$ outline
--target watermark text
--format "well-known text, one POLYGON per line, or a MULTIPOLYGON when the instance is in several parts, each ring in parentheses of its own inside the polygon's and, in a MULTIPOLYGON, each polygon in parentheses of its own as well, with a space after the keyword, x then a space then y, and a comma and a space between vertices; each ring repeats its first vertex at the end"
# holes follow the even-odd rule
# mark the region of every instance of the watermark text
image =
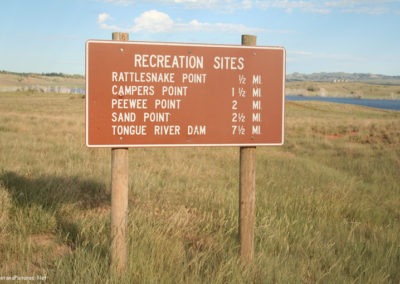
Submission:
POLYGON ((47 280, 47 276, 43 275, 27 276, 11 275, 13 276, 0 276, 0 281, 45 281, 47 280))

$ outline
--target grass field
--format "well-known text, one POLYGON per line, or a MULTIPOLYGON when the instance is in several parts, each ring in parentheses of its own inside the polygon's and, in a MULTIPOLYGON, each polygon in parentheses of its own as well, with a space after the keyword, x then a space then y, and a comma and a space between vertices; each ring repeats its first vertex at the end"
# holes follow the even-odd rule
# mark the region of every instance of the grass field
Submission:
POLYGON ((242 264, 238 255, 238 171, 239 149, 231 147, 223 148, 141 148, 129 150, 129 259, 127 272, 121 281, 110 277, 110 172, 111 154, 109 149, 87 149, 84 142, 84 100, 81 96, 19 93, 0 93, 0 279, 13 276, 37 277, 52 283, 400 283, 400 113, 352 106, 310 102, 287 102, 286 109, 285 146, 280 147, 258 147, 257 152, 255 258, 251 265, 242 264))

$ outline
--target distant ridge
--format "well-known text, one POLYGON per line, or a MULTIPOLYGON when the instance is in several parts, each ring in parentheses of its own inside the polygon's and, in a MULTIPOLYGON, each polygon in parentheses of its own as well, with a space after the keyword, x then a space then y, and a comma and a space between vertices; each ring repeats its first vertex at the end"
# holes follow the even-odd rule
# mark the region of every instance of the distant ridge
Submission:
POLYGON ((324 72, 308 74, 297 73, 287 74, 286 79, 288 81, 306 81, 329 82, 347 82, 345 81, 354 82, 362 82, 374 84, 381 84, 400 85, 400 76, 392 76, 376 74, 366 73, 356 73, 334 72, 324 72))
POLYGON ((5 71, 0 71, 0 92, 5 92, 24 91, 44 93, 50 92, 55 93, 61 93, 84 94, 85 82, 84 76, 80 75, 72 75, 60 73, 21 73, 5 71))
POLYGON ((79 78, 83 79, 84 77, 83 75, 75 74, 67 74, 59 72, 42 73, 26 72, 15 72, 3 70, 0 70, 0 74, 5 74, 23 76, 38 76, 57 77, 75 78, 79 78))
MULTIPOLYGON (((400 75, 396 76, 392 76, 379 74, 363 73, 356 73, 334 72, 320 72, 307 74, 296 72, 295 73, 287 74, 285 79, 288 81, 304 81, 327 82, 341 81, 343 82, 347 81, 352 82, 361 82, 377 84, 387 84, 400 85, 400 75)), ((84 82, 84 76, 76 74, 67 74, 54 72, 48 73, 42 73, 20 72, 22 73, 0 70, 0 75, 13 75, 17 76, 21 78, 26 77, 40 77, 43 79, 50 79, 55 77, 67 79, 74 79, 79 81, 84 82)))

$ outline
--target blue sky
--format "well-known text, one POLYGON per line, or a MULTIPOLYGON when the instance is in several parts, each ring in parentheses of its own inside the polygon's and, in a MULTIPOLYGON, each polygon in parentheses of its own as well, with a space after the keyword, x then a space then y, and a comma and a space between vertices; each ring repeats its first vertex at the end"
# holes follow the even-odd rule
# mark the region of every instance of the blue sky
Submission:
POLYGON ((342 72, 372 73, 391 75, 400 75, 400 0, 331 0, 327 1, 311 0, 126 0, 2 0, 0 6, 0 70, 19 72, 60 72, 70 74, 84 74, 85 50, 85 42, 89 39, 111 39, 112 31, 124 31, 129 33, 130 40, 164 42, 178 42, 224 44, 240 44, 242 34, 257 34, 257 44, 267 46, 284 46, 287 52, 287 73, 342 72))

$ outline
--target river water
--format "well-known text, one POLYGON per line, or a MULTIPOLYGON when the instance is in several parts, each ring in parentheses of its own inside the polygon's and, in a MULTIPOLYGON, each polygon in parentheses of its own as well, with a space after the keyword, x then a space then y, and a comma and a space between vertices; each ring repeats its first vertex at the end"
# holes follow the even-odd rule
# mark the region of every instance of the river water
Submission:
POLYGON ((328 102, 339 103, 350 104, 382 109, 393 110, 400 111, 400 100, 396 100, 370 99, 353 98, 333 97, 309 97, 305 96, 287 95, 285 100, 292 101, 317 101, 328 102))

